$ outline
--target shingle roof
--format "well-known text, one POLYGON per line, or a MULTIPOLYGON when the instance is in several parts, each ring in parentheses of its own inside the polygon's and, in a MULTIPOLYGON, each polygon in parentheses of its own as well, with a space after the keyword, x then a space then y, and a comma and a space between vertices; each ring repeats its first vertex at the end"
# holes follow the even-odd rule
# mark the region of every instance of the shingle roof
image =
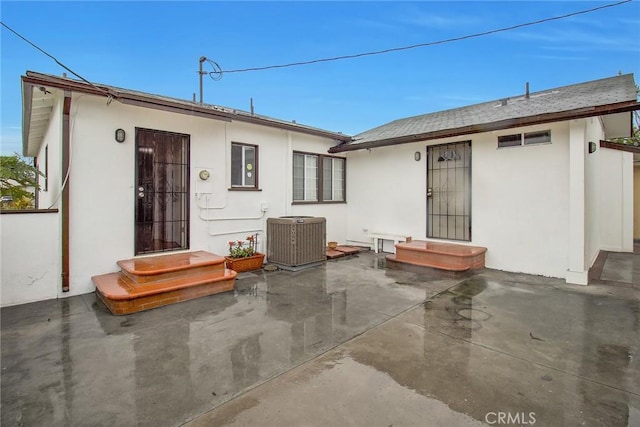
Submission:
MULTIPOLYGON (((504 99, 396 120, 356 135, 353 140, 333 148, 333 152, 347 151, 445 137, 513 127, 603 114, 603 107, 612 106, 622 108, 624 102, 626 110, 639 108, 633 74, 628 74, 532 93, 527 97, 523 94, 504 99)), ((610 110, 605 108, 606 113, 617 112, 610 110)))

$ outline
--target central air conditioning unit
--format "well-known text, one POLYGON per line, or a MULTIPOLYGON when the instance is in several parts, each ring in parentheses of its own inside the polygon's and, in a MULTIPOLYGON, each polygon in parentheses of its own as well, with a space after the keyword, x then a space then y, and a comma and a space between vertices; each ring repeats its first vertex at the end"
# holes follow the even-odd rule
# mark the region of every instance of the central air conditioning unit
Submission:
POLYGON ((269 263, 274 263, 287 270, 296 270, 316 265, 326 260, 326 219, 322 217, 293 216, 267 219, 267 258, 269 263))

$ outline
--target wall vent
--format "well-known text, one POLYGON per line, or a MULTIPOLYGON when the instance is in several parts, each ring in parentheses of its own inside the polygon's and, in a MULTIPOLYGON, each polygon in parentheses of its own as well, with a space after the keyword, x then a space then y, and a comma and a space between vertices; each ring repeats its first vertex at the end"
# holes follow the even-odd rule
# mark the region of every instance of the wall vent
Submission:
POLYGON ((294 217, 267 218, 267 256, 268 262, 277 264, 286 269, 295 269, 326 260, 326 219, 322 217, 311 217, 298 216, 294 217))

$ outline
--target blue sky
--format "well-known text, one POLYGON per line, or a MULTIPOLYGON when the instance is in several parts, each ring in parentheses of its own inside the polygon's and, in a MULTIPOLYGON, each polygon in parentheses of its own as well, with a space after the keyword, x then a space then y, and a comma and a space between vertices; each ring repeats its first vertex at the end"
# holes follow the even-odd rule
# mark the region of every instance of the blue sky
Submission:
MULTIPOLYGON (((285 63, 385 49, 452 38, 596 7, 607 2, 580 1, 496 2, 483 1, 409 2, 58 2, 1 1, 0 16, 3 21, 88 80, 151 93, 189 99, 198 91, 198 60, 202 55, 215 61, 225 70, 285 63)), ((472 104, 523 93, 527 80, 534 91, 632 72, 640 82, 640 2, 636 1, 593 13, 474 39, 362 58, 265 71, 225 74, 219 82, 204 78, 204 102, 248 110, 252 96, 257 113, 353 135, 395 119, 472 104)), ((1 153, 6 154, 21 150, 21 111, 20 76, 28 70, 61 75, 64 69, 2 27, 1 32, 1 153)))

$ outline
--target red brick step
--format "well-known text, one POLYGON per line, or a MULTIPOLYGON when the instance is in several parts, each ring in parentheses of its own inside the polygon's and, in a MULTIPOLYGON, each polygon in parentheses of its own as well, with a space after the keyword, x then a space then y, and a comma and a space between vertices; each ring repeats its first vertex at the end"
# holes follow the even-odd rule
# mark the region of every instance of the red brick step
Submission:
POLYGON ((128 314, 226 291, 233 290, 237 273, 224 267, 224 257, 202 251, 157 256, 118 261, 121 271, 92 277, 96 290, 96 294, 112 313, 117 315, 128 314))
POLYGON ((395 245, 396 249, 396 254, 385 257, 391 261, 419 266, 434 268, 449 271, 458 272, 481 269, 485 267, 485 253, 487 249, 483 247, 456 244, 441 242, 432 242, 413 240, 409 242, 402 242, 395 245))

